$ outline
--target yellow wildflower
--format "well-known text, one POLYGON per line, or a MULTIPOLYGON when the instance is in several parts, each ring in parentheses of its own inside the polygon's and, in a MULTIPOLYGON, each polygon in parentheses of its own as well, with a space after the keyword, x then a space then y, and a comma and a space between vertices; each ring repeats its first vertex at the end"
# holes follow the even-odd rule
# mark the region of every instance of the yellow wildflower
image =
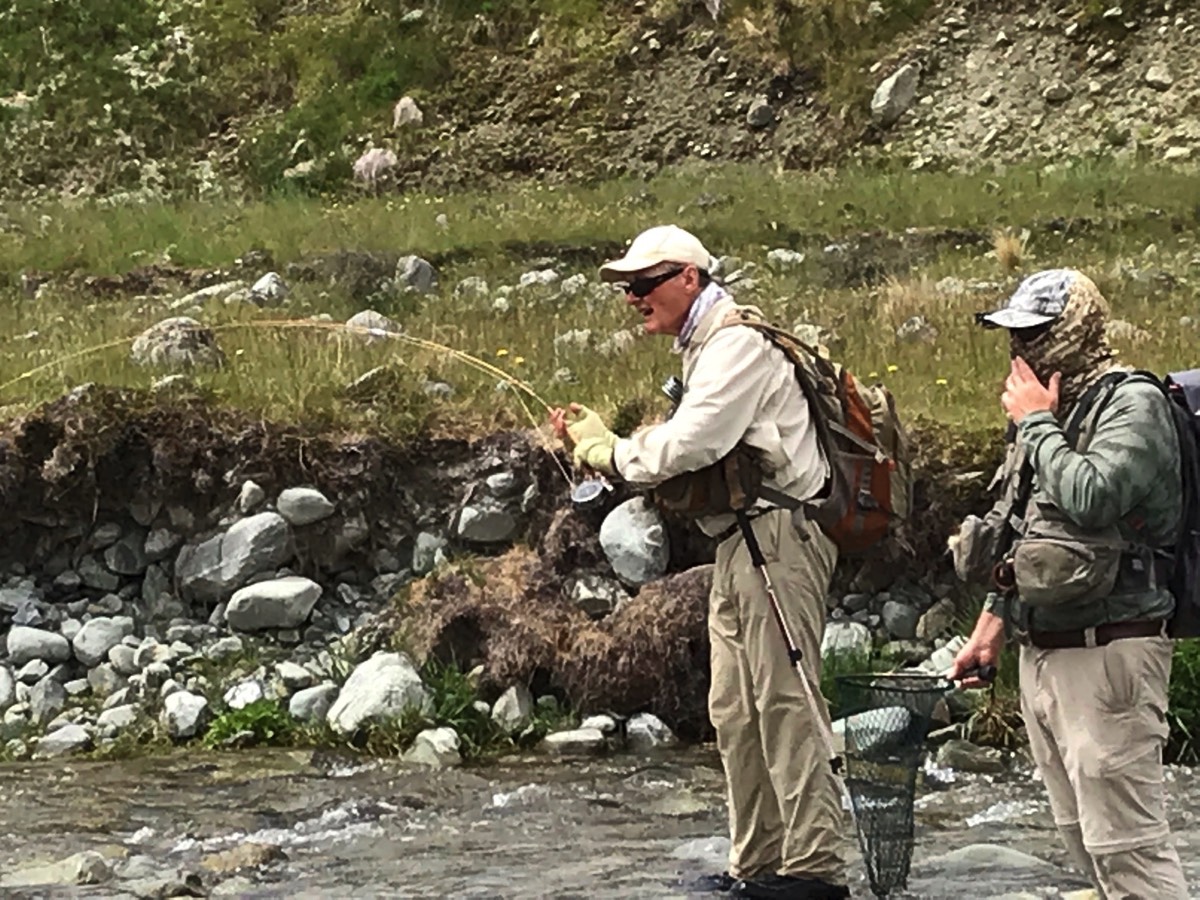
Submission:
POLYGON ((505 348, 501 348, 496 351, 495 355, 498 357, 504 357, 508 355, 509 351, 505 348))
POLYGON ((515 356, 512 361, 516 365, 520 365, 525 362, 525 358, 522 356, 515 356))
POLYGON ((894 364, 889 364, 887 367, 887 371, 889 374, 894 373, 898 371, 898 366, 894 364))
POLYGON ((947 378, 937 378, 935 383, 940 386, 944 386, 948 384, 947 378))

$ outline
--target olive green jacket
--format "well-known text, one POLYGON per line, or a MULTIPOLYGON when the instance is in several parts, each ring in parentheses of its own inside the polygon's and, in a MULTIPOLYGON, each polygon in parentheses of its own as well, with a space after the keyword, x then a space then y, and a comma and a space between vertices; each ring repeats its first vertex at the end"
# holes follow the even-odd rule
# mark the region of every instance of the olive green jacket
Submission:
MULTIPOLYGON (((1021 420, 1016 439, 1034 471, 1033 500, 1050 502, 1082 529, 1099 529, 1118 523, 1123 539, 1157 548, 1172 544, 1182 511, 1181 462, 1177 434, 1166 398, 1154 384, 1133 380, 1117 385, 1086 431, 1090 437, 1083 453, 1074 451, 1058 419, 1050 412, 1031 413, 1021 420)), ((984 608, 1005 617, 1012 624, 1044 630, 1078 630, 1118 621, 1169 618, 1174 610, 1174 600, 1165 585, 1124 583, 1104 600, 1057 605, 1033 610, 992 593, 984 608)))

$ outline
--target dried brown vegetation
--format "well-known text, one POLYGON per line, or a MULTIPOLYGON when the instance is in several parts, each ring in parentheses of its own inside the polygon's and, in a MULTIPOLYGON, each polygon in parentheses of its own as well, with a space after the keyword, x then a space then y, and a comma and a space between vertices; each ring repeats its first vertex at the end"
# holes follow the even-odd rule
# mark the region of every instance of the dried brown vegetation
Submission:
POLYGON ((451 567, 414 586, 403 614, 408 647, 420 659, 434 658, 468 668, 483 666, 482 686, 496 694, 514 681, 532 685, 536 691, 560 693, 574 708, 605 709, 621 715, 651 710, 684 735, 699 736, 707 729, 708 642, 705 622, 712 567, 699 566, 649 584, 614 613, 599 621, 590 620, 567 596, 569 581, 560 553, 578 545, 548 543, 540 553, 524 548, 516 548, 498 558, 451 567))

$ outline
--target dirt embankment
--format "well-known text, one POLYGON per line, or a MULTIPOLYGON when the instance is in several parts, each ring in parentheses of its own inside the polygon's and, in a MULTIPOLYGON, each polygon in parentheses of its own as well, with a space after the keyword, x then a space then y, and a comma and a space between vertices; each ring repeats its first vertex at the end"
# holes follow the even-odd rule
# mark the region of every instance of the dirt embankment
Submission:
MULTIPOLYGON (((140 395, 86 387, 9 424, 0 438, 0 497, 9 513, 0 529, 9 582, 31 583, 47 603, 99 602, 107 589, 56 580, 64 555, 77 560, 89 552, 98 524, 136 518, 152 527, 158 516, 185 530, 184 540, 197 543, 229 522, 216 520, 248 479, 270 496, 295 484, 317 488, 337 506, 338 514, 297 538, 296 565, 304 574, 334 587, 342 576, 367 584, 376 573, 364 571, 381 548, 408 559, 414 534, 425 530, 445 535, 449 563, 377 607, 374 622, 360 631, 361 648, 402 643, 424 658, 433 655, 466 667, 483 666, 485 691, 499 692, 517 680, 560 694, 581 708, 627 713, 651 710, 685 733, 704 733, 708 654, 705 623, 712 545, 682 523, 668 523, 672 553, 666 576, 633 589, 607 615, 584 610, 570 589, 582 575, 612 578, 595 522, 571 509, 565 483, 542 443, 528 434, 499 434, 475 442, 431 440, 403 446, 363 436, 316 434, 216 409, 198 397, 154 404, 140 395), (483 482, 498 466, 527 488, 512 537, 483 545, 464 539, 453 523, 472 493, 464 487, 483 482), (367 532, 347 547, 342 537, 350 519, 365 521, 367 532)), ((838 592, 900 592, 900 584, 917 585, 930 600, 948 583, 943 541, 964 513, 983 504, 982 487, 997 451, 985 437, 976 445, 932 426, 919 425, 920 464, 911 558, 877 569, 847 560, 838 571, 838 592)), ((186 614, 202 622, 210 611, 195 608, 186 614)))

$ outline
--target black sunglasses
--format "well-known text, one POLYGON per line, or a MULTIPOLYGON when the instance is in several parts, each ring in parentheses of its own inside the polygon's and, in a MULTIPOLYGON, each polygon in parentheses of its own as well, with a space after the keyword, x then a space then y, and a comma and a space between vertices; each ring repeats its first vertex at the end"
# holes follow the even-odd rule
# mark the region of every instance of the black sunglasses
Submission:
POLYGON ((681 267, 653 276, 640 277, 629 282, 619 285, 624 292, 639 298, 645 298, 661 285, 682 273, 685 267, 681 267))
POLYGON ((1048 322, 1040 325, 1017 329, 1010 329, 1010 335, 1015 342, 1025 344, 1032 343, 1050 331, 1052 322, 1048 322))

